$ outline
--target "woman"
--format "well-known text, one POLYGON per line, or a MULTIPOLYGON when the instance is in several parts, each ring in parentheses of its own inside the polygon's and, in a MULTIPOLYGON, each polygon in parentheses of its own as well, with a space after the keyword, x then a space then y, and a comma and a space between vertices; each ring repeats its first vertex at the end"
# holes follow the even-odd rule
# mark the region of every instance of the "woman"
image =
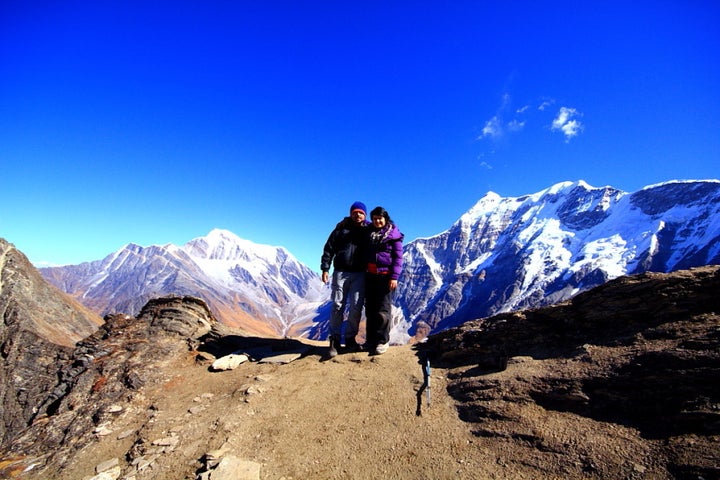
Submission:
POLYGON ((402 256, 403 250, 402 243, 404 236, 394 224, 386 210, 381 207, 377 207, 371 211, 372 226, 369 240, 368 259, 365 287, 366 343, 367 349, 371 355, 379 355, 387 351, 389 344, 389 336, 391 325, 392 294, 397 287, 398 281, 402 268, 402 256))

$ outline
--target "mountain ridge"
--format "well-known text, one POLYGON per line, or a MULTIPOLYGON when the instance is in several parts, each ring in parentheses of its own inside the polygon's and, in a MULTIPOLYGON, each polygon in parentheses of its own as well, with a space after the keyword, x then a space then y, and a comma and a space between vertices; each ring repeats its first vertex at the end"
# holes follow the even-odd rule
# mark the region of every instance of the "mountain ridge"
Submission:
POLYGON ((397 301, 408 324, 427 323, 435 331, 461 324, 465 321, 507 311, 541 306, 564 300, 618 276, 649 271, 669 271, 720 262, 720 223, 714 219, 720 217, 720 181, 667 182, 632 193, 623 192, 612 187, 592 187, 581 181, 560 183, 531 195, 504 198, 492 192, 482 198, 444 233, 411 242, 406 246, 405 271, 400 283, 397 301))
MULTIPOLYGON (((427 324, 435 333, 472 319, 512 310, 536 307, 564 300, 618 276, 649 271, 669 271, 720 262, 720 188, 720 180, 677 180, 654 184, 630 194, 610 186, 594 187, 582 180, 561 182, 535 193, 516 197, 504 197, 489 191, 443 233, 410 241, 405 246, 404 269, 395 298, 393 343, 406 343, 419 324, 427 324)), ((180 247, 170 244, 145 247, 130 244, 98 262, 66 267, 45 268, 40 271, 55 285, 101 313, 138 311, 142 304, 154 296, 167 294, 192 295, 207 299, 219 321, 265 335, 324 338, 327 332, 329 289, 323 287, 313 271, 300 263, 285 248, 254 244, 226 230, 214 229, 206 237, 199 237, 180 247)))
POLYGON ((212 306, 214 315, 226 324, 261 335, 298 335, 299 325, 311 324, 314 312, 324 300, 320 279, 310 269, 299 262, 284 248, 254 244, 226 230, 214 229, 206 236, 193 239, 181 247, 170 244, 144 247, 131 243, 100 260, 72 266, 39 269, 49 281, 102 314, 121 313, 136 314, 150 298, 167 295, 193 295, 203 298, 212 306))

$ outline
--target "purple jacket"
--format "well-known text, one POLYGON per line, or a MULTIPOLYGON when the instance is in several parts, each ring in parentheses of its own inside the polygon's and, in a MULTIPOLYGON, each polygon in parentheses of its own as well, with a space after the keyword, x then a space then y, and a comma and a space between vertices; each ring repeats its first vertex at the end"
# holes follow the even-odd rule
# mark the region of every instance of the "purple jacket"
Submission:
POLYGON ((402 268, 402 260, 403 248, 402 243, 404 236, 394 224, 389 224, 379 230, 371 226, 370 240, 368 250, 368 272, 380 274, 388 274, 391 279, 397 280, 401 274, 402 268))

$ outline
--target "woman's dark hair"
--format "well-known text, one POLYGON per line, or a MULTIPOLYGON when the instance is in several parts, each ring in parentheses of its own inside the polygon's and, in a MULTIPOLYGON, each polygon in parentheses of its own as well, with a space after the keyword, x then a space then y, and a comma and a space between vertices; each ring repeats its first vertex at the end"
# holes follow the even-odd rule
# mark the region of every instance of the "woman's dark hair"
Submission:
POLYGON ((371 218, 374 216, 381 216, 385 218, 387 225, 392 224, 392 221, 390 217, 388 212, 382 207, 380 206, 376 206, 371 212, 371 218))

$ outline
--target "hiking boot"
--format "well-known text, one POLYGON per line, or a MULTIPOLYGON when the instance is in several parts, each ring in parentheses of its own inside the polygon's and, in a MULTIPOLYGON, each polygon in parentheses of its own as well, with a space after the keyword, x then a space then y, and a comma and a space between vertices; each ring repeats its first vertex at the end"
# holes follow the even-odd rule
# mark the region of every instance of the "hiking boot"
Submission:
POLYGON ((373 352, 374 355, 380 355, 386 353, 389 347, 389 343, 385 343, 383 344, 378 344, 375 348, 373 352))
POLYGON ((329 345, 328 356, 329 358, 333 358, 337 356, 338 354, 338 350, 340 346, 340 340, 338 336, 331 336, 329 339, 329 345))
POLYGON ((362 345, 358 344, 354 337, 350 337, 345 339, 345 347, 344 351, 348 353, 353 353, 362 351, 362 345))

